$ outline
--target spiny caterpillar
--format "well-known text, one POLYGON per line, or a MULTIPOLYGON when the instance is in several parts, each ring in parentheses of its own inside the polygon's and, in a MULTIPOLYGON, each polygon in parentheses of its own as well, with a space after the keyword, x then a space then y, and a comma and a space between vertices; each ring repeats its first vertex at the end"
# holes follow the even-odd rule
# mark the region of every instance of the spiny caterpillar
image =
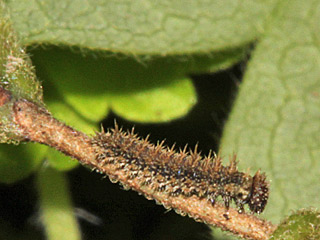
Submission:
MULTIPOLYGON (((221 160, 220 156, 215 155, 211 158, 211 154, 203 158, 197 151, 197 146, 194 151, 187 152, 186 147, 178 152, 174 151, 174 145, 172 148, 164 147, 162 142, 156 145, 152 144, 148 141, 148 136, 145 140, 140 138, 133 132, 125 132, 118 128, 117 123, 111 131, 99 133, 93 138, 92 142, 96 149, 96 160, 101 168, 112 165, 118 171, 125 175, 125 178, 129 180, 136 179, 141 186, 148 186, 154 190, 152 191, 165 193, 169 196, 175 196, 182 195, 186 197, 195 196, 201 199, 205 198, 214 205, 219 195, 223 200, 227 210, 232 199, 238 208, 239 213, 244 212, 244 205, 247 204, 253 213, 261 213, 264 209, 268 199, 269 191, 269 186, 264 173, 257 172, 253 177, 246 173, 237 171, 237 163, 235 155, 231 160, 229 166, 223 166, 221 160)), ((119 180, 116 174, 109 177, 114 183, 119 180)), ((131 187, 122 182, 125 187, 129 188, 131 187)))

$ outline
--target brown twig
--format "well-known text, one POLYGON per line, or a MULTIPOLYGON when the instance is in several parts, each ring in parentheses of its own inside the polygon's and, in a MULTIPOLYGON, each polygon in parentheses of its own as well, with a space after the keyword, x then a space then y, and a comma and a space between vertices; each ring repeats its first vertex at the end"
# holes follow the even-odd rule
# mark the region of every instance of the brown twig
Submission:
POLYGON ((149 199, 153 199, 167 208, 172 208, 178 213, 182 215, 188 215, 195 219, 221 228, 242 237, 249 239, 263 240, 268 239, 275 229, 276 226, 269 222, 261 219, 252 214, 240 213, 235 209, 231 208, 227 211, 225 206, 219 202, 213 207, 211 203, 204 198, 202 199, 196 196, 186 197, 182 195, 175 196, 171 196, 160 191, 156 191, 147 185, 142 185, 137 178, 129 178, 113 165, 103 165, 97 160, 96 153, 99 146, 92 144, 92 138, 67 126, 63 123, 52 117, 50 113, 45 109, 25 100, 19 100, 14 103, 13 107, 14 121, 20 132, 19 134, 27 140, 48 145, 70 156, 79 160, 82 164, 112 177, 116 176, 116 179, 124 185, 133 189, 144 195, 149 199))

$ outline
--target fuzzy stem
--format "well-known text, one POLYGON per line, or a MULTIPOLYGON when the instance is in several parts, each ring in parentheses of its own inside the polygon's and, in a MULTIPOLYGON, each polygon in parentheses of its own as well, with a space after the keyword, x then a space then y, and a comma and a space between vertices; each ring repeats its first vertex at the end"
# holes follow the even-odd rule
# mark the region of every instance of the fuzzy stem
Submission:
POLYGON ((201 221, 216 226, 240 236, 248 239, 265 240, 272 234, 276 226, 269 222, 261 219, 252 214, 238 213, 238 210, 231 208, 227 211, 224 205, 220 203, 216 203, 214 207, 205 199, 201 199, 195 196, 190 197, 178 196, 169 196, 164 193, 154 191, 149 185, 141 186, 136 179, 129 179, 125 176, 112 165, 101 167, 96 158, 95 152, 97 147, 92 144, 92 139, 86 135, 69 127, 52 117, 45 109, 25 100, 20 100, 15 102, 14 107, 14 120, 20 130, 20 134, 27 140, 37 142, 51 146, 68 155, 79 160, 83 164, 102 173, 112 176, 117 176, 117 179, 125 186, 127 186, 143 194, 149 199, 153 199, 168 208, 173 208, 178 213, 183 215, 187 214, 198 221, 201 221))
POLYGON ((63 173, 55 170, 49 167, 42 167, 38 173, 37 180, 37 186, 39 194, 40 204, 41 221, 44 226, 46 234, 46 239, 51 240, 57 239, 64 240, 81 240, 81 235, 77 221, 74 214, 74 211, 70 197, 67 181, 63 173))

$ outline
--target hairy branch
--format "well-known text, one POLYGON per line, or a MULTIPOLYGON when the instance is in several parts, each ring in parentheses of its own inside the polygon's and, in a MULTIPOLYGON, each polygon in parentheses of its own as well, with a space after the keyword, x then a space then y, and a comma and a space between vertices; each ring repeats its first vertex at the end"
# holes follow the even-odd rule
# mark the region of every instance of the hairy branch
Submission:
MULTIPOLYGON (((211 202, 204 198, 194 195, 187 196, 179 194, 169 194, 164 191, 157 191, 152 183, 146 184, 146 180, 134 176, 134 173, 129 169, 124 169, 114 164, 107 164, 105 159, 97 157, 103 155, 108 159, 108 152, 103 148, 103 144, 97 144, 97 139, 88 136, 81 132, 77 131, 54 118, 51 115, 46 109, 26 100, 16 100, 13 105, 13 119, 18 129, 20 135, 27 141, 31 141, 41 143, 52 147, 78 160, 82 164, 90 167, 90 168, 107 175, 113 180, 118 181, 126 187, 133 189, 142 194, 148 199, 152 199, 170 209, 171 208, 181 215, 187 215, 199 221, 222 228, 244 238, 262 240, 268 239, 275 229, 276 226, 267 221, 261 219, 252 214, 246 213, 239 213, 239 209, 227 208, 223 203, 217 202, 213 206, 211 202)), ((133 144, 132 146, 143 147, 143 143, 139 144, 133 144)), ((167 150, 167 156, 175 155, 167 150)), ((114 156, 109 157, 111 162, 114 160, 114 156)), ((4 95, 2 102, 8 97, 4 95)), ((164 149, 162 146, 157 149, 164 149)), ((8 94, 3 90, 3 94, 8 94)))

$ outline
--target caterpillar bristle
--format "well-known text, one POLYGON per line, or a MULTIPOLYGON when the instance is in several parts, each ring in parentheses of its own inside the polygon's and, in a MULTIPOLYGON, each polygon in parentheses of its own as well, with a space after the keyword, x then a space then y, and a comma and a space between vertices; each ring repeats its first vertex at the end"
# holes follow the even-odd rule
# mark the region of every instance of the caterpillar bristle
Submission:
POLYGON ((166 149, 168 153, 168 157, 172 158, 171 157, 175 154, 175 149, 174 151, 176 143, 175 145, 175 143, 170 147, 172 148, 168 147, 166 148, 168 149, 166 149))
POLYGON ((144 142, 149 143, 148 140, 149 142, 150 135, 149 133, 146 137, 145 139, 144 137, 144 142))
POLYGON ((230 163, 228 167, 228 170, 230 174, 234 173, 238 171, 237 165, 238 163, 236 159, 237 157, 235 153, 231 159, 230 157, 230 163))
POLYGON ((269 189, 269 185, 264 174, 259 171, 252 177, 247 173, 239 172, 237 165, 236 154, 233 155, 228 166, 223 166, 221 156, 211 151, 207 156, 202 157, 197 144, 193 150, 187 151, 188 145, 178 151, 175 150, 175 144, 170 147, 164 147, 164 141, 153 144, 148 141, 149 135, 144 139, 139 137, 133 130, 125 132, 115 123, 114 129, 99 133, 92 139, 93 143, 96 148, 96 160, 101 169, 108 168, 115 169, 111 178, 114 182, 120 179, 127 179, 131 181, 119 180, 125 187, 139 191, 139 186, 151 189, 151 192, 161 192, 173 197, 178 196, 190 197, 195 196, 201 199, 205 198, 214 205, 218 196, 221 197, 227 210, 229 208, 231 201, 235 202, 240 212, 243 212, 243 205, 248 204, 251 211, 259 214, 263 211, 268 199, 269 189), (135 183, 132 187, 129 183, 134 181, 135 183), (117 174, 123 176, 118 179, 117 174))
POLYGON ((190 153, 189 153, 191 158, 190 159, 190 166, 192 167, 196 167, 198 165, 202 158, 201 156, 201 152, 198 152, 198 144, 196 144, 194 150, 190 149, 190 153))
POLYGON ((216 153, 213 161, 213 170, 214 172, 218 172, 221 171, 222 167, 222 157, 221 159, 220 154, 216 155, 216 153))

